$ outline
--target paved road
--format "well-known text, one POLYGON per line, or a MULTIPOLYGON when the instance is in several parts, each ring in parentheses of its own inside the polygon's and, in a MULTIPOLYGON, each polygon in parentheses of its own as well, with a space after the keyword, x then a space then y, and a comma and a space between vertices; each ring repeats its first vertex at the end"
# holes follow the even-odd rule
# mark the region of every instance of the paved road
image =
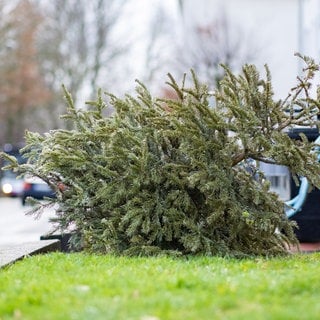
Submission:
POLYGON ((33 216, 26 215, 26 213, 30 207, 26 206, 27 207, 22 206, 20 198, 1 198, 0 200, 0 246, 4 246, 10 244, 18 244, 20 243, 39 240, 40 236, 45 234, 51 230, 52 226, 49 222, 49 218, 54 215, 54 210, 46 211, 43 214, 37 221, 33 216))

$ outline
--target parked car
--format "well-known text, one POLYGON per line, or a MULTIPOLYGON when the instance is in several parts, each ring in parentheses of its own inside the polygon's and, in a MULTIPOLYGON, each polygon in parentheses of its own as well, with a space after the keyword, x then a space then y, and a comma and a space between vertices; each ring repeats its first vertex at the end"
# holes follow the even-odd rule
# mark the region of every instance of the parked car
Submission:
POLYGON ((55 197, 55 193, 46 182, 37 177, 33 177, 27 176, 24 178, 23 189, 21 196, 22 200, 22 204, 25 205, 26 203, 26 198, 29 197, 35 198, 40 200, 46 197, 52 198, 55 197))
POLYGON ((1 192, 4 196, 15 197, 21 196, 23 189, 23 183, 24 183, 22 178, 18 178, 16 174, 9 170, 7 171, 3 171, 2 173, 0 185, 1 185, 1 192))
MULTIPOLYGON (((23 190, 23 178, 18 178, 18 174, 10 170, 0 170, 0 180, 1 178, 0 184, 1 194, 5 196, 9 196, 13 197, 20 196, 23 190)), ((19 150, 19 146, 14 146, 10 144, 5 144, 1 150, 11 156, 14 156, 20 164, 25 162, 25 161, 20 154, 19 150)), ((0 168, 4 167, 10 163, 6 159, 0 159, 0 168)))

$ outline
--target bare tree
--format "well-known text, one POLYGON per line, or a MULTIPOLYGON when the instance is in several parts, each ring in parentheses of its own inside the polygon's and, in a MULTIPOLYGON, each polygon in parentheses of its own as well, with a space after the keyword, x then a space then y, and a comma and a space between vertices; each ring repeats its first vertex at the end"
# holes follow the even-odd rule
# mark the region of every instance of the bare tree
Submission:
POLYGON ((127 43, 116 40, 113 33, 121 16, 122 10, 125 4, 125 0, 56 0, 51 2, 44 1, 40 2, 43 14, 46 18, 38 34, 39 62, 47 84, 55 95, 48 112, 51 112, 52 126, 56 127, 62 125, 58 121, 57 114, 61 113, 61 106, 63 106, 61 86, 63 83, 72 94, 75 101, 85 92, 89 98, 98 87, 105 87, 114 80, 111 75, 115 60, 123 53, 127 43))
POLYGON ((152 83, 155 79, 156 75, 159 70, 163 70, 163 66, 168 62, 168 58, 167 54, 170 52, 170 47, 172 42, 174 38, 174 31, 172 28, 172 21, 168 15, 164 7, 160 3, 154 10, 151 21, 149 29, 148 38, 146 49, 146 68, 145 81, 152 83))
POLYGON ((0 52, 1 57, 0 64, 0 103, 1 125, 0 140, 1 144, 8 142, 17 143, 21 141, 24 135, 24 130, 34 123, 34 113, 37 109, 48 101, 50 94, 46 88, 40 74, 36 58, 37 54, 35 44, 35 40, 37 28, 41 21, 41 17, 32 3, 27 0, 22 0, 14 4, 3 9, 6 11, 1 22, 0 32, 2 35, 3 46, 0 52))
MULTIPOLYGON (((147 48, 147 65, 149 65, 149 77, 150 81, 154 81, 160 73, 165 74, 170 71, 177 79, 192 68, 195 71, 201 81, 205 82, 211 87, 215 87, 219 82, 223 75, 223 70, 220 66, 221 63, 226 65, 236 72, 245 63, 254 61, 259 52, 258 45, 250 41, 242 28, 231 21, 223 10, 220 11, 219 17, 208 23, 200 24, 195 24, 191 21, 184 21, 183 16, 183 1, 179 1, 179 9, 181 14, 180 18, 175 22, 162 7, 157 11, 151 22, 149 44, 147 48)), ((168 91, 163 93, 168 96, 168 91)))
POLYGON ((118 76, 116 69, 116 61, 125 51, 129 42, 128 38, 118 38, 118 24, 127 0, 57 0, 53 1, 41 0, 14 0, 10 1, 0 0, 0 143, 17 142, 23 137, 25 129, 43 131, 65 125, 60 120, 60 114, 64 112, 65 105, 61 85, 65 84, 72 93, 74 100, 81 99, 86 93, 86 98, 90 97, 98 87, 106 88, 113 84, 118 76))
POLYGON ((230 21, 225 12, 222 11, 219 17, 214 20, 210 23, 203 25, 195 25, 189 34, 182 38, 183 42, 177 44, 177 52, 184 52, 177 58, 177 69, 186 72, 190 68, 194 69, 201 80, 206 82, 209 86, 214 87, 218 85, 223 75, 223 70, 220 66, 221 63, 226 65, 236 71, 245 63, 249 61, 253 61, 258 51, 256 45, 249 41, 241 28, 230 21))
POLYGON ((167 79, 165 75, 169 72, 173 72, 176 68, 175 58, 176 56, 175 49, 177 41, 177 22, 174 15, 168 9, 160 0, 157 5, 153 7, 153 11, 151 13, 148 29, 144 42, 145 46, 145 69, 143 74, 141 77, 142 81, 147 84, 150 89, 156 92, 162 91, 162 86, 167 79))

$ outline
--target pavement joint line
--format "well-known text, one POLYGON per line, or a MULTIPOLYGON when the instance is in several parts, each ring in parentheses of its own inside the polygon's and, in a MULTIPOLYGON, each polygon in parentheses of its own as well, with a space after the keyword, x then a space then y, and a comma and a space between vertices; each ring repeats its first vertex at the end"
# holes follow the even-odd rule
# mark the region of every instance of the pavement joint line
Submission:
POLYGON ((41 240, 37 241, 11 245, 5 246, 0 246, 0 269, 4 267, 12 264, 29 256, 33 256, 33 255, 56 251, 61 251, 61 245, 60 240, 55 239, 53 240, 41 240))

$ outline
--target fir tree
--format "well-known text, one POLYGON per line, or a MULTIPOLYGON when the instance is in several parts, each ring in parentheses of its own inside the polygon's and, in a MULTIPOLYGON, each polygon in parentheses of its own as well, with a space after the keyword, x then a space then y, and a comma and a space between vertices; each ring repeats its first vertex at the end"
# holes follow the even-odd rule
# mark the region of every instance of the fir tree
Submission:
MULTIPOLYGON (((319 112, 319 98, 313 99, 309 96, 310 84, 319 66, 310 58, 302 57, 306 63, 305 78, 298 78, 298 84, 283 101, 274 101, 270 73, 266 66, 266 79, 261 78, 254 65, 245 65, 240 75, 235 75, 225 66, 225 76, 217 90, 212 94, 205 85, 198 82, 196 76, 192 71, 193 87, 187 88, 184 81, 180 86, 169 74, 169 85, 177 92, 178 100, 168 100, 152 97, 145 86, 138 82, 136 97, 128 96, 121 99, 111 94, 104 100, 100 92, 97 101, 89 103, 90 108, 83 110, 75 108, 70 94, 65 90, 69 112, 63 117, 74 124, 74 130, 54 130, 44 135, 26 132, 26 146, 21 150, 28 163, 20 165, 12 158, 10 167, 22 174, 29 174, 40 177, 56 190, 57 197, 48 203, 58 205, 56 221, 59 230, 73 229, 73 242, 82 248, 96 252, 134 255, 164 253, 244 256, 249 255, 271 255, 287 253, 287 245, 297 244, 292 223, 285 217, 283 204, 275 193, 270 192, 269 184, 257 167, 251 165, 252 161, 260 161, 288 166, 294 175, 306 176, 312 185, 320 187, 320 166, 314 153, 315 145, 304 137, 299 141, 290 139, 286 132, 294 125, 317 126, 316 116, 319 112), (104 117, 103 112, 110 105, 116 110, 111 117, 104 117), (210 106, 209 100, 214 96, 215 106, 210 106)), ((41 210, 41 205, 34 208, 35 213, 41 210)))

